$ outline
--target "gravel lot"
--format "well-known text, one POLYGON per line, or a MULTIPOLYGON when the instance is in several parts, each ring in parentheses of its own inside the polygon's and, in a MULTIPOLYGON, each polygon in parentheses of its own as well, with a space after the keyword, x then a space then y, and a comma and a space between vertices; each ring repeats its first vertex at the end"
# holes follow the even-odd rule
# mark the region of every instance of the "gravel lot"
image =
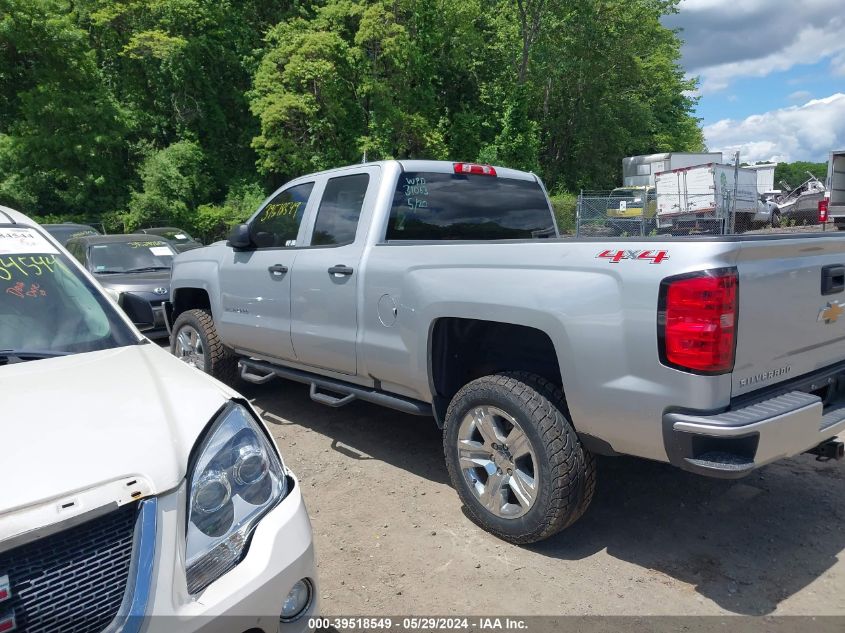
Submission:
POLYGON ((546 615, 845 614, 845 565, 841 559, 845 543, 845 463, 820 463, 806 455, 766 467, 745 479, 733 482, 701 478, 661 464, 626 458, 606 458, 599 461, 599 490, 588 514, 572 528, 539 545, 518 548, 491 537, 468 521, 448 480, 442 456, 441 436, 432 419, 405 415, 360 402, 335 410, 311 402, 306 386, 279 380, 263 386, 241 385, 241 389, 263 413, 287 461, 300 478, 315 530, 324 615, 546 615))

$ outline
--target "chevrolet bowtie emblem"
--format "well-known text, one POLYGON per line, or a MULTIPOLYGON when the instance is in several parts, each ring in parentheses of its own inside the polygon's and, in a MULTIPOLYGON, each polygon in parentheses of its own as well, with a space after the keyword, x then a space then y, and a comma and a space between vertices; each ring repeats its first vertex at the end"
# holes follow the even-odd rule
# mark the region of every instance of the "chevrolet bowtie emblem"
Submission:
POLYGON ((826 324, 834 323, 845 311, 842 306, 836 301, 828 302, 828 304, 820 310, 817 321, 821 322, 822 320, 826 324))

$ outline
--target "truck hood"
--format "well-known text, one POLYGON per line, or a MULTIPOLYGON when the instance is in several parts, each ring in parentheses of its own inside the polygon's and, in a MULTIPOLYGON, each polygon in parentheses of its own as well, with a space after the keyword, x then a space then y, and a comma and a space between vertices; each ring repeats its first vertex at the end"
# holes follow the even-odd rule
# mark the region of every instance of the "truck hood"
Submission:
POLYGON ((66 519, 59 510, 80 514, 106 504, 126 502, 173 489, 185 478, 190 451, 216 413, 235 393, 151 343, 108 350, 0 366, 0 395, 2 402, 3 457, 0 461, 0 481, 4 482, 0 502, 0 542, 19 531, 3 524, 10 515, 27 508, 26 513, 40 508, 38 522, 44 524, 66 519))

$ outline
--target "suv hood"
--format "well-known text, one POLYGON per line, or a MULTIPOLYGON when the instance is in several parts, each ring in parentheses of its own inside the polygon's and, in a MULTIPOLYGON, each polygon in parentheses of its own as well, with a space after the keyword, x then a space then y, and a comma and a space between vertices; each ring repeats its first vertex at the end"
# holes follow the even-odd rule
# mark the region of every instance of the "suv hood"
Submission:
POLYGON ((152 271, 140 273, 106 274, 94 275, 98 282, 105 287, 109 287, 122 292, 153 292, 155 288, 162 287, 169 289, 171 270, 163 270, 161 271, 152 271))
MULTIPOLYGON (((0 366, 0 389, 3 442, 7 449, 0 460, 0 481, 5 482, 0 500, 0 541, 9 536, 8 515, 23 508, 51 510, 55 521, 66 519, 66 513, 60 513, 67 502, 77 500, 70 515, 86 512, 106 503, 120 503, 174 489, 185 478, 189 453, 215 414, 235 393, 217 381, 188 366, 154 344, 143 344, 95 352, 0 366)), ((55 522, 39 510, 40 519, 47 523, 55 522)))

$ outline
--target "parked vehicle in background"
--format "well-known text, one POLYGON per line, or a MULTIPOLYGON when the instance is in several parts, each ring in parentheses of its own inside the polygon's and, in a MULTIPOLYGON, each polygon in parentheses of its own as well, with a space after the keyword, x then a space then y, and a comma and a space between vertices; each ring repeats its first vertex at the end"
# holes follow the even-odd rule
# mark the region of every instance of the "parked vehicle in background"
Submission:
POLYGON ((829 158, 827 176, 826 180, 827 186, 827 192, 825 198, 827 201, 827 216, 833 220, 837 229, 841 230, 845 230, 845 151, 831 151, 829 158))
POLYGON ((158 237, 142 234, 95 236, 73 238, 67 242, 66 248, 114 297, 136 326, 152 338, 167 337, 162 304, 170 297, 170 270, 176 251, 168 241, 158 237))
POLYGON ((733 231, 739 233, 757 226, 772 225, 774 207, 762 202, 757 191, 757 175, 754 170, 719 164, 706 164, 661 172, 656 175, 657 225, 659 230, 679 233, 688 231, 721 233, 733 231), (732 226, 731 220, 735 213, 732 226))
POLYGON ((761 194, 758 198, 757 203, 758 209, 756 218, 769 218, 768 223, 764 221, 756 226, 768 224, 771 228, 777 228, 781 227, 782 217, 781 211, 778 205, 771 199, 765 195, 761 194))
POLYGON ((96 235, 102 234, 93 227, 88 225, 72 223, 62 223, 60 224, 45 224, 41 225, 44 229, 54 237, 60 244, 65 245, 67 241, 74 238, 96 235))
POLYGON ((686 153, 682 152, 668 152, 655 154, 626 157, 622 159, 623 186, 627 187, 638 186, 655 186, 657 173, 698 165, 710 163, 721 163, 723 159, 721 152, 686 153))
POLYGON ((826 186, 812 174, 807 172, 809 179, 797 187, 791 190, 786 183, 782 183, 784 190, 772 199, 778 206, 782 219, 789 224, 817 224, 819 220, 818 207, 821 200, 825 199, 826 186))
MULTIPOLYGON (((494 534, 517 544, 541 540, 569 526, 586 511, 597 483, 594 453, 638 455, 708 476, 739 477, 777 459, 807 451, 841 458, 843 444, 831 440, 845 428, 845 362, 840 315, 845 311, 845 236, 837 233, 680 238, 540 239, 558 233, 545 189, 536 175, 488 165, 406 160, 364 164, 303 176, 278 189, 228 240, 179 255, 172 270, 172 303, 165 304, 172 332, 170 349, 183 360, 221 379, 265 383, 279 376, 309 384, 313 401, 336 407, 359 399, 418 415, 432 415, 443 430, 445 459, 453 485, 474 521, 494 534)), ((756 179, 750 203, 756 208, 756 179)))
POLYGON ((5 482, 0 500, 0 623, 3 631, 149 632, 182 631, 224 632, 254 630, 302 633, 316 609, 317 585, 310 524, 295 476, 286 468, 271 436, 246 398, 180 362, 142 336, 108 298, 96 281, 30 218, 0 206, 0 397, 4 411, 0 421, 4 446, 0 477, 5 482))
POLYGON ((172 227, 156 227, 152 228, 140 229, 136 232, 162 237, 169 241, 178 253, 203 246, 202 242, 194 238, 184 230, 172 227))
POLYGON ((608 196, 607 207, 607 221, 606 226, 610 228, 614 235, 650 235, 656 228, 656 200, 654 187, 636 186, 634 187, 618 187, 612 190, 608 196))

